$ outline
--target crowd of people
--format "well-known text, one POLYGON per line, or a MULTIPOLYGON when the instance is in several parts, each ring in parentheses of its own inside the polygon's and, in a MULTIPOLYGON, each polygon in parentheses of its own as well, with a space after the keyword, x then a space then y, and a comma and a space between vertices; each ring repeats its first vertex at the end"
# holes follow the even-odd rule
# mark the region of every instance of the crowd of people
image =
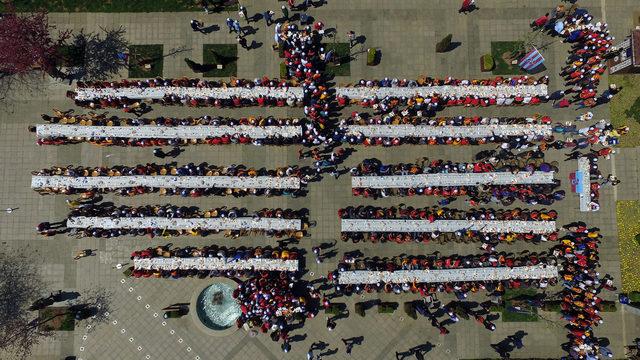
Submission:
MULTIPOLYGON (((297 82, 277 79, 270 79, 266 77, 253 79, 234 79, 229 82, 184 77, 175 79, 164 78, 144 79, 133 81, 125 79, 118 81, 77 82, 77 88, 82 89, 89 89, 95 93, 95 97, 78 96, 78 92, 69 91, 66 96, 73 99, 77 106, 93 109, 106 108, 120 108, 127 112, 135 112, 146 109, 146 104, 140 99, 131 99, 123 96, 113 97, 107 92, 101 94, 100 89, 134 88, 140 90, 150 88, 173 88, 214 89, 237 88, 251 89, 257 87, 265 87, 271 89, 281 89, 285 90, 291 87, 299 86, 297 82)), ((182 93, 176 89, 175 93, 169 92, 162 97, 151 99, 153 103, 158 103, 164 105, 180 105, 194 107, 210 107, 277 106, 277 107, 292 106, 296 107, 302 105, 302 100, 294 96, 279 97, 267 96, 237 97, 239 96, 223 97, 193 96, 188 93, 182 93)))
MULTIPOLYGON (((358 99, 352 99, 345 95, 336 95, 336 100, 341 107, 351 104, 356 104, 363 107, 372 108, 376 114, 399 113, 414 116, 434 116, 436 112, 446 107, 457 106, 473 107, 500 106, 533 105, 549 101, 548 95, 521 94, 513 96, 505 94, 477 95, 466 94, 461 90, 460 95, 448 94, 439 94, 431 90, 428 95, 388 96, 381 98, 375 96, 358 99)), ((460 80, 451 78, 441 79, 433 79, 425 77, 417 80, 402 80, 386 78, 382 80, 360 80, 354 87, 382 88, 387 87, 406 87, 413 88, 423 86, 460 86, 462 90, 467 86, 476 85, 490 87, 500 86, 537 85, 548 85, 548 77, 544 76, 538 79, 526 76, 508 78, 498 77, 494 79, 486 79, 460 80)))
POLYGON ((552 35, 563 37, 563 42, 571 43, 571 49, 567 61, 560 74, 564 77, 569 88, 563 91, 563 95, 575 95, 572 99, 563 98, 557 102, 557 107, 568 107, 571 103, 578 104, 578 108, 593 107, 608 102, 620 89, 613 85, 599 96, 597 89, 602 75, 606 70, 606 61, 619 53, 612 45, 615 38, 611 36, 606 23, 600 22, 592 24, 593 17, 586 9, 580 8, 575 4, 568 8, 561 4, 548 13, 538 18, 532 23, 532 27, 542 29, 552 35))
MULTIPOLYGON (((61 176, 73 178, 84 177, 102 177, 141 176, 204 177, 242 177, 254 178, 258 176, 275 178, 301 177, 302 171, 298 166, 282 167, 270 170, 265 168, 253 168, 242 165, 218 166, 204 162, 199 164, 190 163, 185 165, 179 166, 175 163, 159 165, 154 163, 140 164, 133 166, 94 167, 73 166, 63 167, 56 166, 31 173, 35 176, 61 176)), ((305 189, 261 188, 227 187, 190 188, 172 187, 155 187, 139 186, 113 188, 105 187, 89 189, 70 186, 58 187, 46 187, 34 189, 41 194, 74 194, 88 191, 92 194, 114 192, 123 196, 131 196, 156 192, 162 195, 178 195, 183 197, 218 196, 223 196, 227 195, 237 197, 249 195, 261 195, 272 196, 287 195, 295 197, 304 194, 305 189)))
MULTIPOLYGON (((530 221, 551 221, 557 219, 557 212, 553 210, 537 210, 519 209, 501 210, 480 208, 467 210, 463 210, 444 208, 417 208, 402 205, 397 207, 384 208, 371 206, 351 206, 339 209, 338 216, 342 219, 379 219, 426 220, 430 222, 438 220, 496 220, 509 221, 513 220, 530 221)), ((467 229, 459 229, 452 233, 446 233, 437 231, 431 232, 342 232, 341 237, 342 241, 362 242, 393 242, 397 243, 418 242, 426 243, 433 241, 440 243, 455 241, 461 242, 476 241, 483 241, 483 250, 492 251, 497 244, 502 242, 511 243, 516 240, 520 240, 537 243, 543 241, 553 241, 557 239, 557 232, 546 234, 522 233, 489 233, 467 229)))
MULTIPOLYGON (((239 260, 258 259, 272 259, 293 260, 298 259, 299 255, 298 251, 294 249, 289 249, 265 247, 249 248, 242 247, 234 248, 228 248, 219 246, 213 245, 198 247, 191 246, 179 247, 173 247, 169 245, 151 247, 141 250, 137 250, 131 253, 130 260, 158 258, 168 258, 172 257, 183 258, 196 258, 200 257, 225 259, 230 262, 239 260)), ((263 271, 257 271, 253 269, 239 270, 211 270, 185 269, 157 270, 137 269, 130 267, 131 276, 136 277, 180 278, 187 277, 195 277, 203 279, 209 277, 246 278, 265 275, 263 271)))
POLYGON ((374 258, 354 259, 339 264, 338 269, 328 273, 328 279, 333 283, 337 293, 347 295, 377 292, 395 293, 399 294, 405 292, 419 293, 423 297, 439 292, 454 293, 460 299, 464 299, 468 292, 475 293, 480 290, 485 290, 491 293, 504 293, 504 289, 525 287, 544 288, 556 284, 557 278, 541 279, 513 279, 498 281, 468 281, 456 283, 418 283, 414 282, 396 283, 352 284, 345 285, 338 282, 341 272, 362 270, 394 272, 400 270, 432 270, 495 267, 510 267, 544 265, 555 266, 555 258, 548 256, 544 253, 531 253, 520 256, 515 256, 504 253, 495 253, 476 255, 442 257, 430 256, 382 258, 374 258))
MULTIPOLYGON (((469 197, 475 204, 499 203, 505 206, 511 205, 516 199, 529 204, 551 205, 555 200, 562 200, 565 195, 563 190, 554 191, 560 184, 560 180, 554 179, 554 183, 544 184, 522 184, 496 185, 478 184, 467 186, 437 186, 427 185, 419 187, 397 188, 368 188, 356 187, 352 188, 352 195, 377 198, 391 196, 405 196, 424 195, 441 196, 446 198, 440 201, 440 205, 447 205, 454 199, 461 196, 469 197)), ((351 171, 352 176, 380 176, 434 174, 459 174, 497 172, 508 172, 515 174, 522 172, 531 173, 535 171, 559 171, 547 162, 539 165, 529 164, 524 168, 520 168, 517 161, 503 161, 495 165, 488 162, 464 163, 457 163, 441 160, 425 161, 422 165, 405 163, 393 165, 386 165, 376 159, 366 159, 351 171)))
POLYGON ((289 76, 302 84, 304 94, 303 98, 305 115, 322 129, 329 126, 328 122, 329 114, 332 109, 332 97, 323 72, 325 63, 326 50, 322 47, 323 29, 324 25, 320 22, 316 22, 313 27, 308 25, 301 27, 292 23, 286 22, 282 24, 277 24, 275 30, 277 44, 283 48, 284 62, 289 76))
MULTIPOLYGON (((86 114, 74 114, 73 110, 63 111, 54 109, 54 116, 42 114, 43 120, 52 124, 102 127, 131 127, 132 131, 131 135, 127 137, 77 136, 50 136, 40 137, 36 140, 38 145, 60 145, 87 142, 102 146, 183 146, 197 144, 219 145, 230 144, 280 145, 296 144, 306 139, 312 139, 317 131, 314 124, 304 119, 294 118, 254 117, 245 117, 237 119, 207 115, 200 117, 174 118, 170 117, 144 118, 123 118, 90 112, 86 114), (275 126, 301 126, 303 138, 299 135, 285 136, 276 132, 272 135, 259 138, 253 138, 239 129, 235 132, 230 127, 227 134, 216 136, 203 130, 201 138, 168 138, 162 137, 150 138, 142 137, 135 129, 142 126, 152 126, 158 129, 194 126, 227 126, 231 127, 242 126, 268 127, 275 126)), ((30 131, 35 132, 37 127, 31 126, 30 131)))
POLYGON ((612 357, 612 353, 608 348, 601 346, 593 331, 603 320, 600 314, 603 299, 599 296, 602 290, 616 291, 611 277, 607 275, 601 278, 597 269, 599 265, 598 246, 602 237, 598 228, 588 228, 584 222, 575 222, 565 226, 567 233, 560 239, 560 244, 553 250, 553 254, 558 257, 561 267, 561 273, 563 289, 560 294, 562 318, 568 322, 567 326, 569 339, 568 350, 570 356, 575 359, 582 359, 595 358, 601 355, 605 357, 612 357))
POLYGON ((282 340, 284 344, 288 344, 288 334, 294 321, 304 322, 308 318, 312 318, 317 315, 320 296, 320 292, 311 285, 297 279, 295 274, 289 274, 282 272, 268 272, 240 283, 237 289, 233 291, 233 296, 239 304, 242 312, 236 322, 239 329, 245 325, 252 329, 258 329, 264 333, 271 331, 271 338, 277 341, 282 340))
MULTIPOLYGON (((151 205, 135 207, 123 205, 117 207, 112 203, 95 203, 89 202, 72 208, 67 219, 77 217, 105 217, 110 219, 129 218, 143 218, 148 217, 172 219, 217 218, 223 218, 234 219, 240 217, 290 219, 301 219, 303 223, 309 223, 306 219, 307 215, 306 210, 277 209, 269 209, 265 208, 251 213, 246 208, 229 207, 217 208, 203 211, 194 206, 158 205, 151 205)), ((109 238, 127 236, 169 237, 182 235, 203 236, 224 232, 226 237, 236 238, 256 233, 279 238, 285 236, 299 238, 304 236, 305 230, 261 230, 251 229, 233 230, 229 229, 225 230, 202 229, 196 228, 175 230, 156 227, 152 228, 97 228, 93 227, 81 228, 68 228, 66 219, 55 223, 45 222, 41 223, 35 228, 41 235, 52 236, 61 233, 83 237, 90 237, 109 238)))
POLYGON ((521 125, 550 124, 552 121, 550 117, 542 115, 536 114, 531 117, 487 117, 475 116, 435 117, 404 116, 398 115, 375 115, 371 116, 365 113, 352 112, 351 117, 341 120, 340 126, 359 125, 398 125, 431 126, 471 126, 494 125, 521 125))

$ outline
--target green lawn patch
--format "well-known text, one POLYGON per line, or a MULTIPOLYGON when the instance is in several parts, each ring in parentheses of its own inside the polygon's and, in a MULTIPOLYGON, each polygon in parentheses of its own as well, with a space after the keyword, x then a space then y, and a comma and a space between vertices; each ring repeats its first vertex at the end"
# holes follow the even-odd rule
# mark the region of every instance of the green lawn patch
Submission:
POLYGON ((495 42, 491 42, 491 54, 494 60, 495 66, 491 72, 495 75, 516 75, 525 74, 517 64, 512 65, 511 61, 519 58, 518 54, 523 49, 524 43, 520 41, 497 41, 495 42))
MULTIPOLYGON (((29 12, 44 9, 50 12, 138 12, 181 12, 202 11, 201 7, 197 6, 197 2, 193 0, 137 0, 135 1, 125 0, 94 1, 86 0, 13 0, 17 12, 29 12)), ((237 11, 238 8, 237 1, 229 0, 223 10, 226 11, 237 11)), ((0 3, 0 9, 6 10, 4 5, 0 3)))
POLYGON ((635 236, 640 233, 640 223, 638 220, 640 217, 640 201, 617 201, 616 206, 616 216, 617 220, 619 249, 621 259, 620 263, 622 279, 621 278, 622 288, 622 292, 628 293, 635 291, 640 291, 640 246, 635 240, 635 236))
POLYGON ((503 297, 505 304, 504 308, 502 310, 502 322, 534 322, 539 320, 537 312, 538 309, 528 304, 525 300, 531 300, 536 296, 537 292, 534 288, 518 288, 516 289, 507 289, 503 297))
POLYGON ((212 69, 204 73, 204 77, 226 77, 237 76, 237 44, 203 44, 203 65, 208 66, 212 66, 212 69), (217 69, 215 65, 222 64, 222 69, 217 69))
POLYGON ((324 43, 325 53, 331 50, 335 51, 333 59, 335 64, 327 64, 326 69, 326 73, 331 74, 335 76, 350 76, 350 45, 347 43, 324 43))
POLYGON ((42 331, 73 331, 75 327, 75 322, 74 315, 68 311, 68 307, 50 307, 39 310, 39 320, 44 322, 38 326, 42 331))
POLYGON ((609 83, 622 87, 622 90, 613 97, 610 102, 610 106, 611 122, 614 127, 628 126, 630 129, 629 133, 621 137, 619 146, 624 147, 633 147, 640 146, 640 75, 629 74, 627 75, 613 75, 609 76, 609 83))
POLYGON ((163 77, 163 45, 159 44, 153 45, 131 45, 129 48, 129 78, 144 78, 163 77))

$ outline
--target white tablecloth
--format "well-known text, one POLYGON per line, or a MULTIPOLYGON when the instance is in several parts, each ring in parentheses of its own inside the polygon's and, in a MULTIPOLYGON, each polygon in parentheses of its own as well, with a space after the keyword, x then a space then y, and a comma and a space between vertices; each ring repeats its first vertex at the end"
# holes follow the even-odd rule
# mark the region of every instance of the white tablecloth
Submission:
POLYGON ((294 272, 298 270, 299 265, 297 260, 268 259, 258 258, 243 260, 233 260, 233 258, 218 258, 200 257, 182 258, 174 257, 170 258, 157 257, 153 258, 134 259, 134 269, 139 270, 186 270, 190 269, 205 270, 241 270, 274 271, 285 271, 294 272))
POLYGON ((361 270, 340 272, 338 280, 340 284, 375 284, 380 282, 387 283, 426 283, 459 282, 482 281, 495 281, 513 279, 531 279, 554 278, 558 276, 558 269, 554 266, 545 266, 526 266, 510 268, 508 267, 497 267, 475 268, 432 270, 400 270, 391 272, 387 271, 369 271, 361 270))
POLYGON ((224 218, 176 218, 146 217, 124 218, 96 217, 86 217, 80 216, 67 219, 67 227, 72 228, 90 228, 113 229, 140 229, 153 228, 173 230, 201 229, 208 230, 301 230, 301 219, 262 218, 240 217, 234 219, 224 218))
MULTIPOLYGON (((172 87, 156 87, 140 88, 136 87, 120 88, 76 88, 76 100, 89 100, 108 97, 125 97, 131 99, 161 99, 165 96, 170 95, 180 97, 226 99, 233 97, 248 98, 255 98, 261 95, 279 98, 290 98, 303 99, 303 87, 277 88, 259 86, 251 88, 238 87, 216 88, 172 87)), ((547 85, 540 85, 523 85, 511 86, 507 85, 491 86, 474 85, 466 86, 453 86, 449 85, 441 86, 406 87, 336 87, 336 94, 340 96, 347 96, 353 99, 359 99, 376 97, 383 98, 388 96, 401 97, 411 97, 416 95, 427 96, 437 95, 458 97, 471 96, 477 96, 482 98, 497 97, 529 96, 542 96, 547 95, 547 85)))
POLYGON ((92 126, 49 124, 36 125, 36 134, 39 138, 62 137, 120 138, 155 138, 172 139, 176 138, 185 139, 203 139, 228 135, 242 134, 257 139, 272 137, 277 135, 286 138, 302 136, 302 126, 267 126, 263 127, 243 125, 231 126, 207 126, 203 125, 191 126, 178 126, 174 127, 149 125, 139 126, 92 126))
POLYGON ((399 97, 411 97, 416 95, 427 96, 437 95, 458 97, 471 96, 477 96, 481 98, 498 97, 510 97, 530 95, 531 96, 543 96, 547 95, 547 85, 525 85, 511 86, 507 85, 489 86, 478 85, 462 86, 452 86, 448 85, 442 86, 406 87, 348 87, 342 88, 338 87, 336 90, 337 95, 346 96, 353 99, 371 98, 375 96, 379 98, 383 98, 388 96, 399 97))
POLYGON ((382 176, 366 176, 352 177, 352 188, 405 188, 438 186, 468 186, 491 185, 532 184, 548 184, 553 183, 554 172, 543 172, 541 171, 529 172, 522 171, 516 174, 509 172, 464 173, 449 173, 406 175, 382 176))
POLYGON ((552 134, 552 127, 548 125, 538 125, 534 124, 518 125, 485 125, 463 126, 453 126, 449 125, 445 126, 413 125, 402 124, 400 125, 351 125, 347 127, 347 133, 353 135, 362 134, 369 137, 452 137, 481 138, 495 136, 503 137, 506 136, 548 136, 552 134))
POLYGON ((590 205, 591 201, 590 176, 590 164, 588 158, 584 157, 580 157, 578 160, 578 171, 582 172, 582 176, 581 191, 578 195, 579 195, 580 207, 580 211, 585 212, 593 211, 592 210, 590 205))
POLYGON ((206 189, 210 188, 273 189, 300 189, 300 180, 296 177, 272 177, 268 176, 246 177, 220 176, 118 176, 110 177, 106 176, 90 177, 44 176, 32 176, 31 187, 35 189, 54 187, 65 187, 77 189, 83 189, 124 188, 141 186, 157 188, 195 188, 206 189))
POLYGON ((76 88, 76 100, 90 100, 98 98, 112 97, 125 97, 131 99, 161 99, 165 96, 172 95, 179 97, 189 96, 189 97, 202 99, 206 98, 223 99, 228 99, 233 97, 248 98, 255 98, 261 95, 279 98, 292 98, 301 99, 303 95, 303 87, 279 88, 272 88, 260 86, 251 88, 238 87, 216 88, 174 87, 170 86, 166 87, 156 87, 140 88, 136 87, 118 88, 76 88))
POLYGON ((437 220, 430 222, 427 220, 413 220, 391 219, 382 220, 372 219, 342 219, 341 224, 341 232, 398 232, 402 233, 419 232, 431 232, 435 231, 446 232, 454 232, 460 230, 465 230, 480 231, 486 233, 529 233, 542 234, 551 233, 556 231, 556 226, 555 221, 484 221, 478 220, 474 221, 470 220, 437 220))

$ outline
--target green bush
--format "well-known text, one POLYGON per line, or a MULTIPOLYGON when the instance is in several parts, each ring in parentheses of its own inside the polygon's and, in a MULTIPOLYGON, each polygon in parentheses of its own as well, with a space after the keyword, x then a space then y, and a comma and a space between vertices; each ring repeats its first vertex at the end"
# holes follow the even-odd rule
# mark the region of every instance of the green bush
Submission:
POLYGON ((367 65, 371 66, 376 64, 377 60, 377 56, 378 50, 375 48, 369 48, 367 51, 367 65))
POLYGON ((436 52, 441 53, 448 51, 451 45, 452 39, 452 34, 449 34, 439 42, 436 45, 436 52))
POLYGON ((636 244, 640 246, 640 234, 637 234, 634 238, 634 239, 636 243, 636 244))
POLYGON ((394 313, 398 306, 398 303, 394 302, 382 302, 378 304, 378 313, 387 313, 389 314, 394 313))
POLYGON ((362 317, 364 317, 366 313, 365 308, 363 303, 359 302, 357 303, 355 303, 355 312, 362 317))
POLYGON ((414 320, 417 319, 417 313, 414 306, 413 302, 405 302, 404 305, 404 310, 407 315, 414 320))
POLYGON ((481 57, 481 71, 492 71, 495 66, 495 62, 491 54, 486 54, 481 57))
POLYGON ((288 74, 288 70, 286 65, 283 61, 281 64, 280 62, 280 78, 283 79, 287 79, 289 78, 288 74))
POLYGON ((640 302, 640 292, 634 291, 630 293, 629 292, 628 296, 631 302, 640 302))
POLYGON ((325 314, 330 315, 338 315, 342 313, 344 306, 344 304, 338 303, 333 303, 326 309, 325 310, 325 314))
POLYGON ((613 301, 602 301, 601 304, 601 311, 604 312, 615 312, 616 310, 616 303, 613 301))

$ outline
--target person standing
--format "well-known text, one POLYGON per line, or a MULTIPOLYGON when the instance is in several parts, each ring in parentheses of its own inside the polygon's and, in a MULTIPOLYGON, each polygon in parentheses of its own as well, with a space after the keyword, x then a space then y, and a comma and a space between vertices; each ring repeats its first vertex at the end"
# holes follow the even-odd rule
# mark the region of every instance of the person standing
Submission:
POLYGON ((226 21, 226 25, 227 25, 229 29, 229 33, 235 31, 234 24, 234 22, 231 18, 227 18, 226 21))
POLYGON ((289 20, 289 11, 285 5, 281 6, 281 10, 283 14, 283 18, 286 20, 289 20))
POLYGON ((195 19, 193 19, 190 21, 190 25, 193 31, 199 32, 203 32, 203 31, 202 27, 204 26, 203 22, 201 22, 195 19))
POLYGON ((267 26, 270 26, 272 23, 273 25, 273 17, 275 14, 273 11, 269 10, 268 10, 263 13, 263 17, 265 20, 267 26))
POLYGON ((240 18, 244 18, 248 24, 250 21, 250 19, 248 17, 247 10, 245 6, 240 5, 238 14, 240 18))
POLYGON ((249 48, 247 44, 247 41, 245 37, 241 35, 238 35, 236 39, 243 49, 249 50, 249 48))
POLYGON ((356 35, 354 31, 349 31, 347 34, 350 46, 351 47, 355 46, 357 43, 356 39, 356 35))

